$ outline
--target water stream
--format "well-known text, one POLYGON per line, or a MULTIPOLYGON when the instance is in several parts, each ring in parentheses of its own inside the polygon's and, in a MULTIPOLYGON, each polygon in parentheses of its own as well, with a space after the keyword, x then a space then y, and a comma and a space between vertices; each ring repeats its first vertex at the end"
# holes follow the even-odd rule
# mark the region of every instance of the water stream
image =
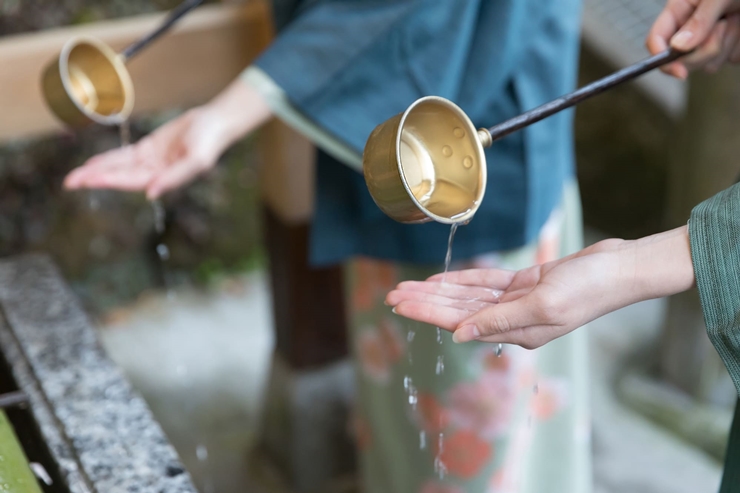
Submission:
MULTIPOLYGON (((438 442, 437 453, 434 462, 434 470, 438 475, 440 480, 444 479, 447 469, 442 457, 444 449, 444 432, 440 431, 438 438, 438 442)), ((451 226, 445 258, 444 269, 442 280, 442 284, 446 284, 446 279, 450 266, 452 258, 452 248, 455 235, 460 223, 453 223, 451 226)), ((444 372, 444 356, 440 349, 440 355, 438 353, 435 370, 435 374, 440 378, 444 372)), ((437 338, 437 342, 441 347, 443 343, 442 331, 440 327, 436 327, 437 338)), ((425 439, 423 443, 425 444, 425 439)))

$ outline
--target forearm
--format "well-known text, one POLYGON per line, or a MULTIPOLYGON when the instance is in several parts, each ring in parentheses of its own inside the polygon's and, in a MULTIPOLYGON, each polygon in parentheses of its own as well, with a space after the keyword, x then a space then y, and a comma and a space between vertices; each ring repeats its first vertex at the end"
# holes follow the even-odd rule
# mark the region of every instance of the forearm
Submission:
POLYGON ((272 110, 260 93, 242 80, 238 78, 208 103, 198 109, 211 125, 217 130, 214 134, 218 136, 218 144, 222 152, 243 137, 258 128, 272 118, 272 110))

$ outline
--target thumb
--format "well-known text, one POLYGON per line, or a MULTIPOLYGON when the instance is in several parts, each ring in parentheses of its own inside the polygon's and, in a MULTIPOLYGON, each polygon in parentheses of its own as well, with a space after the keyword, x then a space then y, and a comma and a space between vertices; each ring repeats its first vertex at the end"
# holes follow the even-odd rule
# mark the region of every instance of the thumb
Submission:
POLYGON ((676 49, 687 52, 696 48, 708 38, 711 32, 727 6, 727 2, 723 0, 705 0, 700 3, 689 19, 671 40, 671 46, 676 49))
POLYGON ((545 324, 543 315, 546 311, 541 303, 535 302, 534 296, 530 294, 512 301, 498 304, 479 311, 459 324, 453 335, 454 342, 463 343, 532 326, 537 326, 545 324))

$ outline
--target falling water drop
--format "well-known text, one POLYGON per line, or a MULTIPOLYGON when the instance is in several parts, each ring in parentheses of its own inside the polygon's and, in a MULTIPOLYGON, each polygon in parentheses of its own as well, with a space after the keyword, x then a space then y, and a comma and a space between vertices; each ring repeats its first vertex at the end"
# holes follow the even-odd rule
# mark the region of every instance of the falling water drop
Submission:
POLYGON ((503 344, 499 343, 496 347, 495 352, 496 357, 501 357, 503 349, 503 344))
POLYGON ((407 340, 409 343, 413 341, 415 337, 415 331, 412 329, 408 331, 407 336, 407 340))
POLYGON ((539 392, 539 387, 537 383, 535 383, 535 385, 533 387, 533 392, 536 396, 539 392))
POLYGON ((444 449, 444 434, 440 432, 438 440, 438 449, 437 454, 434 461, 434 470, 438 475, 440 480, 443 480, 445 477, 447 472, 447 468, 443 461, 442 456, 444 449))
POLYGON ((410 376, 406 375, 404 378, 404 388, 407 392, 412 386, 412 379, 410 376))
POLYGON ((444 362, 443 355, 438 355, 436 367, 436 375, 441 375, 444 371, 444 362))
POLYGON ((208 459, 208 451, 205 445, 199 444, 196 448, 196 455, 199 461, 204 462, 208 459))
POLYGON ((89 209, 93 211, 97 211, 100 207, 100 201, 97 195, 97 191, 90 191, 89 194, 88 201, 88 205, 89 209))
POLYGON ((120 125, 119 130, 119 134, 122 148, 130 145, 131 141, 130 122, 126 121, 120 125))
POLYGON ((170 257, 170 253, 168 247, 164 244, 159 244, 156 248, 159 258, 163 261, 167 261, 170 257))
POLYGON ((35 462, 30 462, 29 465, 34 475, 48 486, 53 485, 53 481, 49 474, 43 465, 39 463, 35 462))
POLYGON ((154 226, 156 233, 161 235, 165 230, 166 211, 161 201, 159 200, 153 200, 151 203, 154 219, 154 226))
POLYGON ((436 329, 436 338, 438 343, 441 344, 442 344, 442 336, 441 329, 442 328, 438 327, 436 329))
POLYGON ((420 441, 420 450, 422 450, 426 449, 426 432, 422 430, 420 433, 419 437, 420 441))
POLYGON ((416 389, 412 387, 409 391, 408 401, 414 411, 415 411, 417 407, 418 399, 417 391, 416 389))

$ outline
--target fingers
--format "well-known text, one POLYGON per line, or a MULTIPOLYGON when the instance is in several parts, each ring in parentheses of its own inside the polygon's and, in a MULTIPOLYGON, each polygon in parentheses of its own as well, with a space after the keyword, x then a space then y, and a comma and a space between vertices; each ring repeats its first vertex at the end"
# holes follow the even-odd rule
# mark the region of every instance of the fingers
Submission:
POLYGON ((470 316, 470 312, 458 308, 420 301, 403 301, 394 308, 394 313, 417 321, 441 328, 448 331, 453 331, 458 325, 462 321, 470 316))
MULTIPOLYGON (((472 300, 494 303, 498 301, 503 292, 499 290, 476 286, 468 286, 456 284, 442 283, 426 281, 422 282, 414 281, 406 281, 401 283, 397 286, 396 291, 405 292, 419 292, 430 293, 450 298, 469 301, 472 300)), ((395 304, 390 300, 386 300, 391 304, 395 304)))
MULTIPOLYGON (((740 63, 740 40, 738 40, 730 50, 730 54, 728 60, 731 63, 740 63)), ((740 30, 740 14, 734 14, 728 17, 728 21, 731 26, 739 26, 732 28, 740 30)))
POLYGON ((464 300, 415 291, 392 291, 387 298, 387 304, 393 306, 397 306, 405 302, 414 302, 425 303, 438 306, 455 308, 467 312, 469 315, 491 305, 492 303, 476 300, 464 300))
POLYGON ((682 26, 676 35, 671 38, 670 45, 674 48, 679 50, 688 52, 696 48, 706 41, 715 27, 719 19, 723 14, 728 5, 727 0, 702 0, 698 5, 689 18, 685 23, 678 21, 678 24, 682 26))
POLYGON ((534 326, 523 329, 518 329, 505 333, 481 338, 479 342, 512 344, 517 345, 530 350, 535 349, 544 345, 558 336, 555 332, 552 326, 534 326))
POLYGON ((520 297, 513 301, 492 306, 478 312, 461 322, 459 328, 453 333, 453 340, 458 343, 468 342, 486 337, 508 333, 512 331, 529 327, 554 324, 558 314, 546 307, 557 307, 553 304, 548 304, 543 300, 537 300, 534 295, 520 297))
POLYGON ((179 187, 191 181, 200 174, 208 169, 207 164, 197 158, 190 156, 186 157, 164 169, 158 174, 151 181, 146 187, 146 195, 149 200, 154 200, 159 198, 162 194, 179 187))
MULTIPOLYGON (((684 24, 690 17, 694 9, 693 5, 685 0, 669 0, 664 9, 658 17, 652 27, 646 39, 646 45, 651 54, 655 55, 668 49, 671 37, 676 33, 680 26, 684 24)), ((680 62, 675 62, 661 67, 662 71, 677 78, 684 79, 688 76, 688 71, 684 65, 680 62)))
POLYGON ((500 269, 469 269, 460 271, 453 271, 446 274, 437 274, 427 279, 427 281, 441 283, 443 279, 449 284, 453 284, 473 286, 483 286, 499 290, 505 290, 513 280, 516 272, 500 269))
POLYGON ((112 150, 93 157, 88 160, 81 166, 72 171, 65 179, 64 184, 65 188, 72 189, 85 188, 90 177, 95 177, 105 173, 106 171, 123 166, 131 166, 133 161, 134 153, 130 147, 125 147, 112 150))
POLYGON ((93 157, 72 172, 65 178, 64 187, 71 190, 85 188, 108 188, 129 191, 139 191, 144 189, 156 173, 156 168, 167 165, 159 158, 151 139, 146 138, 135 145, 118 148, 93 157))
POLYGON ((727 31, 727 21, 722 21, 716 25, 707 38, 694 52, 682 59, 682 61, 689 70, 707 66, 722 55, 724 42, 727 31))
POLYGON ((711 73, 717 72, 725 63, 732 60, 733 54, 740 46, 740 16, 734 15, 725 22, 726 26, 723 38, 721 44, 720 53, 706 65, 705 69, 711 73))

